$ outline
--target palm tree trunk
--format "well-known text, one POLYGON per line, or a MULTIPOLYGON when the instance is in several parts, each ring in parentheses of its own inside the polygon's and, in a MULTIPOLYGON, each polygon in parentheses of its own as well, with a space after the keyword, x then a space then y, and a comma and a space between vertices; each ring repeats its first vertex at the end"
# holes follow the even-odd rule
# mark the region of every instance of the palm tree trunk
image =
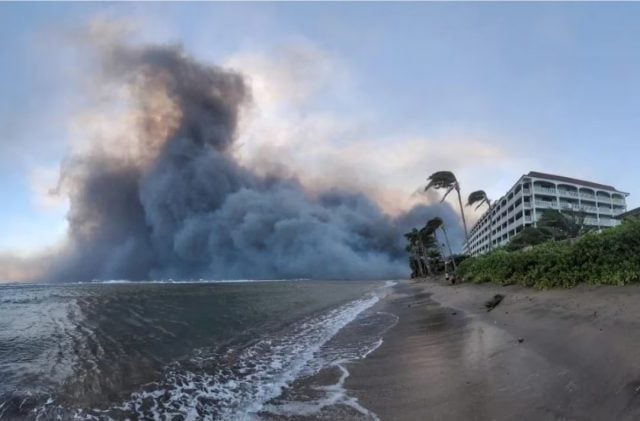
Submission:
POLYGON ((431 276, 431 270, 426 253, 426 249, 422 240, 419 241, 420 249, 420 253, 421 259, 424 263, 427 274, 427 276, 431 276))
POLYGON ((433 232, 433 234, 435 238, 436 246, 441 256, 443 261, 445 261, 446 257, 446 249, 445 251, 443 245, 440 241, 438 237, 438 233, 437 230, 433 232))
POLYGON ((415 246, 413 255, 414 261, 417 267, 417 275, 420 277, 424 277, 423 267, 422 266, 420 254, 420 249, 418 245, 415 246))
POLYGON ((444 234, 446 243, 448 248, 449 254, 450 259, 451 259, 454 270, 455 271, 457 271, 457 265, 456 265, 454 256, 451 249, 450 244, 446 230, 443 225, 440 227, 444 234))
POLYGON ((465 235, 465 239, 468 244, 469 237, 468 239, 468 233, 465 215, 464 214, 463 205, 461 197, 460 189, 458 183, 456 183, 455 187, 456 189, 459 201, 459 205, 461 213, 461 216, 463 224, 465 235))

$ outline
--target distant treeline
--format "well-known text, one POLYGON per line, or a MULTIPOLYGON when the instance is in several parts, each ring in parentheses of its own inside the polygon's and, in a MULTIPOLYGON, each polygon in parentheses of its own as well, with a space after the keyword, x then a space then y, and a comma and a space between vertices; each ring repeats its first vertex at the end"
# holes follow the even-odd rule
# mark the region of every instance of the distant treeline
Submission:
POLYGON ((576 239, 558 241, 553 239, 524 249, 511 251, 504 249, 498 249, 481 256, 466 259, 459 265, 459 273, 465 280, 477 283, 490 282, 504 285, 515 284, 543 289, 553 287, 571 287, 580 283, 622 285, 640 281, 640 219, 624 221, 621 225, 599 232, 590 232, 583 234, 576 239))

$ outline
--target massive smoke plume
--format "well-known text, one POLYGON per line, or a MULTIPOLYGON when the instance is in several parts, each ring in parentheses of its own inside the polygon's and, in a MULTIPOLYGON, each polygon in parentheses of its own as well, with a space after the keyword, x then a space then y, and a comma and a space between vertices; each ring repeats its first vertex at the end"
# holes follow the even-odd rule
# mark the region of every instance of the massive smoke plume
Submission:
POLYGON ((130 117, 135 121, 132 131, 124 136, 103 139, 71 154, 63 161, 58 192, 69 196, 68 240, 42 277, 58 281, 79 281, 95 279, 162 279, 299 278, 380 278, 405 276, 409 273, 402 234, 437 214, 443 217, 453 231, 459 230, 455 215, 449 205, 419 206, 399 217, 391 218, 362 193, 337 189, 310 194, 294 178, 275 175, 263 177, 234 160, 233 149, 239 113, 250 97, 250 89, 242 76, 234 72, 196 62, 176 47, 134 47, 117 44, 102 48, 103 74, 116 85, 125 87, 130 97, 130 117))

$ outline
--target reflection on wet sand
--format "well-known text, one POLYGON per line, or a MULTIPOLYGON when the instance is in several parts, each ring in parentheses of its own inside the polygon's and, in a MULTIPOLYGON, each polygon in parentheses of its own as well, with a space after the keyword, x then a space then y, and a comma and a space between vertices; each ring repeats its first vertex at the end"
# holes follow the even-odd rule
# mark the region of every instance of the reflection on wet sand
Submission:
POLYGON ((586 354, 571 333, 576 320, 569 317, 555 318, 539 313, 537 319, 513 318, 507 313, 517 310, 513 302, 488 314, 483 305, 484 299, 495 293, 491 288, 474 290, 476 304, 460 299, 455 307, 441 304, 441 299, 464 294, 464 288, 478 288, 474 286, 449 287, 442 285, 404 283, 396 286, 395 293, 379 306, 399 316, 399 323, 385 335, 383 345, 365 360, 350 369, 352 375, 345 384, 362 404, 376 413, 383 420, 463 420, 524 419, 528 420, 585 419, 607 419, 608 414, 616 414, 616 419, 638 419, 637 399, 629 401, 629 380, 622 381, 620 393, 611 392, 617 378, 605 366, 590 364, 575 356, 586 354), (516 332, 527 332, 526 341, 516 332), (538 345, 556 343, 555 347, 538 345), (431 293, 438 290, 437 298, 431 293))

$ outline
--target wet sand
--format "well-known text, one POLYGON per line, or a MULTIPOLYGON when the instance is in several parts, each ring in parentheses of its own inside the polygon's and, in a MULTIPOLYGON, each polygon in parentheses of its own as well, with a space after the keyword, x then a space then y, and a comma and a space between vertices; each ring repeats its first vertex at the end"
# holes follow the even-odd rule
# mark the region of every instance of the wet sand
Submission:
POLYGON ((514 286, 506 287, 464 284, 453 287, 440 282, 399 283, 392 294, 379 303, 379 309, 399 315, 399 323, 384 335, 384 343, 365 359, 349 365, 350 376, 345 383, 349 393, 384 420, 640 420, 640 286, 604 287, 582 286, 569 290, 537 291, 514 286), (498 293, 506 295, 504 301, 490 313, 485 310, 484 303, 498 293))

